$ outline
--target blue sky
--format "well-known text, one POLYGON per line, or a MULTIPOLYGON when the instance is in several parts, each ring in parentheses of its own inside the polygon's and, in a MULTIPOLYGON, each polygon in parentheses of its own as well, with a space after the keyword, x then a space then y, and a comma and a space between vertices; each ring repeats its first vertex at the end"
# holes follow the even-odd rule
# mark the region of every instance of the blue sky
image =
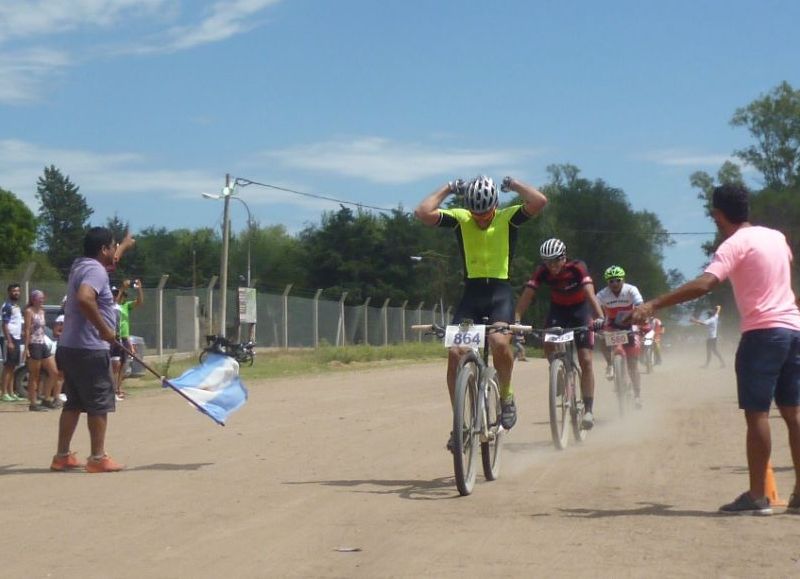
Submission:
MULTIPOLYGON (((669 231, 713 231, 687 179, 696 169, 714 173, 733 151, 750 143, 748 132, 728 125, 733 112, 785 80, 800 88, 799 1, 566 1, 500 0, 496 2, 325 0, 106 0, 38 1, 0 0, 0 187, 11 190, 37 211, 35 184, 45 165, 55 164, 81 188, 100 223, 116 212, 137 231, 151 225, 171 228, 219 226, 222 204, 201 198, 200 192, 220 193, 226 174, 298 190, 384 207, 412 207, 442 182, 483 172, 501 179, 506 173, 535 184, 545 183, 547 164, 574 163, 588 179, 601 178, 626 192, 634 208, 654 211, 669 231)), ((283 224, 294 233, 337 204, 252 186, 237 190, 261 225, 283 224)), ((679 236, 664 263, 692 277, 703 263, 701 236, 679 236)), ((247 226, 244 208, 234 203, 231 218, 236 231, 247 226)), ((758 175, 744 167, 748 182, 759 187, 758 175)))

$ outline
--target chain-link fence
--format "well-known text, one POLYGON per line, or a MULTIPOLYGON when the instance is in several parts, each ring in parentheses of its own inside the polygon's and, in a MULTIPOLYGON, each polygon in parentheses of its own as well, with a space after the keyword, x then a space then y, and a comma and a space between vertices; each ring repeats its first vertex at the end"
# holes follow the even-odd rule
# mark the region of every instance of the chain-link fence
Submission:
MULTIPOLYGON (((423 303, 390 306, 388 299, 380 302, 370 299, 359 305, 346 305, 343 298, 337 301, 321 298, 321 290, 312 298, 291 296, 290 285, 282 294, 258 293, 256 300, 257 321, 253 333, 257 345, 261 347, 286 348, 313 348, 325 345, 343 346, 359 344, 379 346, 423 339, 418 333, 411 330, 412 325, 450 320, 451 308, 446 307, 443 317, 439 303, 432 308, 425 308, 423 303)), ((148 354, 178 352, 178 326, 188 321, 177 319, 177 297, 196 296, 198 305, 196 313, 199 327, 199 347, 203 348, 205 335, 219 333, 219 291, 203 288, 193 289, 145 288, 143 304, 131 311, 130 322, 131 334, 143 338, 148 354)), ((66 293, 66 283, 0 280, 0 288, 5 289, 10 282, 14 281, 22 286, 21 302, 25 303, 31 290, 38 289, 44 292, 46 303, 58 305, 66 293)), ((226 307, 227 337, 235 339, 245 339, 250 336, 251 329, 248 324, 240 324, 236 291, 229 291, 226 307)), ((130 288, 128 299, 135 299, 137 290, 130 288)))

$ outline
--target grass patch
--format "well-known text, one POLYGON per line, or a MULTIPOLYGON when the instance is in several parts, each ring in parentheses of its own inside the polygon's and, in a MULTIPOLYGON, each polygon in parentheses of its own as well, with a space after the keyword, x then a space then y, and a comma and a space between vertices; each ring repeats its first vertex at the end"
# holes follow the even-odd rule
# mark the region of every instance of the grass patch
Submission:
MULTIPOLYGON (((388 361, 399 363, 440 359, 445 360, 447 353, 440 343, 424 342, 416 342, 383 347, 358 345, 346 347, 337 347, 327 346, 317 349, 261 351, 257 353, 252 367, 241 367, 240 375, 246 384, 248 380, 260 380, 290 376, 356 369, 362 369, 366 366, 388 361)), ((169 378, 177 377, 188 369, 199 364, 195 356, 184 359, 173 359, 171 356, 165 364, 151 364, 157 371, 162 372, 169 378)), ((148 372, 144 377, 126 379, 123 388, 130 394, 135 394, 136 390, 156 388, 162 384, 148 372)))

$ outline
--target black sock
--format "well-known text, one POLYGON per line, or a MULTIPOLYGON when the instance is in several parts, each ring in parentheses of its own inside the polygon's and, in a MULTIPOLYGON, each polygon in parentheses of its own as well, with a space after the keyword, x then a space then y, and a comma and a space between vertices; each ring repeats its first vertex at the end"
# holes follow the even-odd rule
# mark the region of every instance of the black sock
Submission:
POLYGON ((583 399, 585 412, 592 412, 593 406, 593 397, 584 397, 583 399))

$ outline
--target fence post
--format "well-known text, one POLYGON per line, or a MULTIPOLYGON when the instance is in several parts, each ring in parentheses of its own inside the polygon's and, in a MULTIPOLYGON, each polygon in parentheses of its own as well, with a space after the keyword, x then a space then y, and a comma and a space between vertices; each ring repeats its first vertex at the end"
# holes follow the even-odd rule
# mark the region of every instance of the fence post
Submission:
POLYGON ((408 303, 408 300, 405 300, 401 306, 401 335, 402 343, 405 344, 406 340, 406 320, 405 315, 406 311, 406 307, 408 303))
POLYGON ((169 274, 163 274, 160 279, 157 288, 157 350, 160 361, 163 356, 163 330, 164 326, 163 319, 163 300, 164 288, 168 278, 169 278, 169 274))
POLYGON ((388 346, 388 305, 390 300, 388 297, 384 302, 382 307, 383 327, 383 331, 384 335, 383 344, 384 346, 388 346))
POLYGON ((315 294, 313 300, 313 345, 314 349, 318 349, 319 345, 319 299, 323 289, 318 289, 315 294))
MULTIPOLYGON (((417 320, 416 324, 421 325, 422 323, 422 313, 421 313, 423 305, 424 305, 424 301, 420 302, 417 308, 417 317, 416 315, 417 320)), ((418 341, 421 342, 422 340, 422 332, 418 332, 418 341)))
POLYGON ((344 302, 348 292, 346 291, 342 293, 339 302, 339 318, 337 328, 336 346, 338 347, 346 345, 345 322, 344 302))
POLYGON ((365 301, 363 306, 364 314, 364 344, 368 346, 369 345, 368 332, 368 310, 369 304, 371 300, 371 297, 367 297, 365 301))
POLYGON ((452 306, 448 306, 447 310, 446 319, 443 319, 443 324, 441 325, 446 326, 448 323, 448 321, 446 321, 451 319, 451 314, 452 306))
POLYGON ((288 341, 288 295, 292 288, 294 284, 288 284, 285 289, 283 293, 283 328, 284 348, 288 349, 289 346, 288 341))
POLYGON ((209 283, 207 287, 207 299, 206 310, 208 321, 206 331, 207 329, 207 334, 214 334, 213 323, 213 289, 218 279, 218 275, 212 275, 209 283))
MULTIPOLYGON (((26 304, 29 300, 30 290, 30 280, 35 269, 37 265, 35 262, 29 262, 26 267, 25 271, 22 278, 22 284, 24 292, 20 301, 26 304)), ((26 306, 23 306, 23 311, 26 306)))
POLYGON ((436 324, 436 315, 437 309, 439 304, 435 303, 434 304, 432 312, 432 323, 436 324))

